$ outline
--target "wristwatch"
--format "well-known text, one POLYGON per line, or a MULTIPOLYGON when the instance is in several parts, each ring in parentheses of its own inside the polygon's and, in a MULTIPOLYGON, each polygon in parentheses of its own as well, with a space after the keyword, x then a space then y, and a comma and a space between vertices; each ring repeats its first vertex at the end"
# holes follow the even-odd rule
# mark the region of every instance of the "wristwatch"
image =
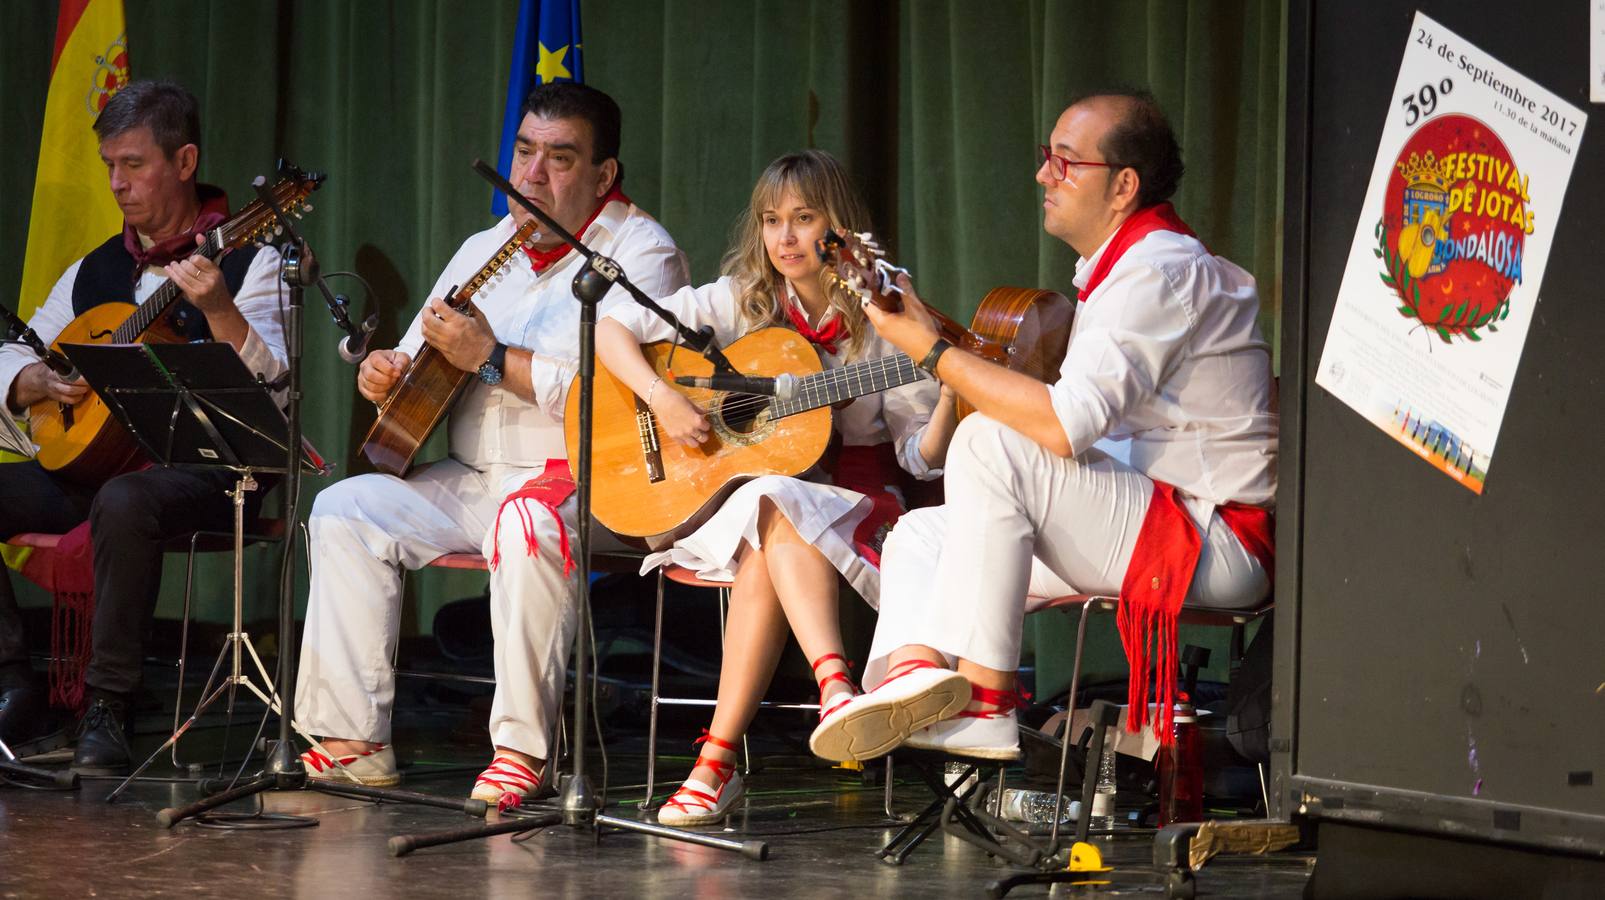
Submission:
POLYGON ((477 376, 484 384, 493 386, 498 384, 502 381, 504 376, 506 355, 508 348, 504 343, 497 342, 486 361, 478 367, 477 376))
POLYGON ((953 346, 943 338, 938 338, 923 359, 917 363, 918 367, 935 376, 937 363, 942 354, 953 346))

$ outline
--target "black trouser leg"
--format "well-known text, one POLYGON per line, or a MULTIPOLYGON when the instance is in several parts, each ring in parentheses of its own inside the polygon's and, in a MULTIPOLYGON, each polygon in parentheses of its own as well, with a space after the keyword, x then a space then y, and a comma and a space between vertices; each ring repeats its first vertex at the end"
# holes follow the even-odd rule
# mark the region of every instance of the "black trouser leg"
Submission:
MULTIPOLYGON (((36 461, 0 464, 0 541, 27 532, 63 533, 83 522, 89 511, 91 491, 60 480, 43 469, 36 461)), ((8 569, 0 565, 0 688, 16 686, 31 679, 31 671, 28 660, 28 643, 8 569)))
MULTIPOLYGON (((227 495, 237 477, 227 470, 194 470, 153 468, 112 478, 96 495, 90 515, 94 552, 96 607, 93 628, 93 656, 84 680, 95 691, 126 695, 138 687, 146 634, 157 601, 164 544, 196 530, 232 530, 232 501, 227 495)), ((247 515, 260 506, 260 490, 247 495, 247 515)))

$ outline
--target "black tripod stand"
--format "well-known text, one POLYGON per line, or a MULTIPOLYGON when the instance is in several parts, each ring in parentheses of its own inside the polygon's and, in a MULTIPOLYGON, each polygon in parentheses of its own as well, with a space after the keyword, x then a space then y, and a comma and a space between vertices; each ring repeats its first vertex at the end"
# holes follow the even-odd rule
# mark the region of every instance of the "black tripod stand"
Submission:
MULTIPOLYGON (((284 542, 280 576, 277 687, 279 733, 258 776, 189 805, 159 811, 157 821, 166 828, 231 802, 271 790, 311 789, 330 794, 428 805, 483 817, 487 804, 477 800, 451 800, 413 792, 308 779, 292 743, 295 666, 293 604, 294 540, 284 542)), ((298 517, 303 447, 300 407, 301 391, 302 317, 305 287, 320 284, 317 264, 308 245, 265 184, 265 179, 257 178, 255 187, 261 200, 272 209, 289 240, 282 249, 281 279, 288 288, 285 328, 288 370, 287 399, 282 424, 287 436, 279 447, 290 460, 285 467, 285 519, 293 524, 298 517)), ((210 824, 247 828, 292 827, 315 824, 317 820, 302 816, 269 816, 260 812, 236 816, 211 815, 210 824)), ((335 313, 338 322, 344 311, 335 313)))
POLYGON ((30 782, 44 782, 55 788, 69 790, 78 787, 79 781, 77 774, 67 770, 48 770, 23 764, 4 741, 0 739, 0 780, 11 779, 20 779, 30 782))
POLYGON ((688 346, 707 357, 721 374, 738 374, 712 340, 711 330, 699 332, 689 328, 631 283, 616 261, 596 253, 521 194, 492 167, 477 159, 472 168, 535 217, 550 233, 562 239, 587 261, 573 281, 573 293, 581 305, 579 339, 580 441, 576 471, 579 541, 578 559, 580 616, 575 641, 575 714, 572 726, 572 774, 566 778, 554 811, 519 817, 489 825, 432 834, 397 836, 389 844, 397 857, 418 848, 562 824, 590 829, 599 836, 603 827, 645 834, 741 853, 754 861, 767 859, 768 845, 762 841, 736 841, 603 814, 586 772, 585 754, 590 711, 588 702, 591 656, 590 560, 591 530, 590 503, 593 393, 595 368, 595 325, 598 304, 615 284, 674 327, 688 346))

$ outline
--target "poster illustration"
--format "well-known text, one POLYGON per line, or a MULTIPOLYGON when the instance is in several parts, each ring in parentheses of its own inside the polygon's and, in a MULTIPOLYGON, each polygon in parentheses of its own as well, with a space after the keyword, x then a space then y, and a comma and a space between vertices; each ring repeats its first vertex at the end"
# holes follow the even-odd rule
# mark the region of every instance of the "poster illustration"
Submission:
POLYGON ((1317 372, 1316 383, 1432 465, 1475 492, 1481 494, 1534 309, 1586 118, 1585 114, 1418 11, 1413 23, 1317 372))

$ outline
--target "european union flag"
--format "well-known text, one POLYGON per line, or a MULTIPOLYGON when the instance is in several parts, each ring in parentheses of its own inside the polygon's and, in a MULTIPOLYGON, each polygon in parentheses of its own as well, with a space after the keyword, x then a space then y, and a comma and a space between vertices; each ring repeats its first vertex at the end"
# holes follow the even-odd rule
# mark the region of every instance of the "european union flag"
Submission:
MULTIPOLYGON (((507 174, 510 168, 517 131, 523 116, 522 108, 530 90, 536 85, 556 81, 583 82, 579 0, 521 0, 518 17, 504 113, 504 125, 500 147, 498 171, 507 174)), ((497 190, 493 196, 492 213, 498 217, 508 214, 508 199, 497 190)))

